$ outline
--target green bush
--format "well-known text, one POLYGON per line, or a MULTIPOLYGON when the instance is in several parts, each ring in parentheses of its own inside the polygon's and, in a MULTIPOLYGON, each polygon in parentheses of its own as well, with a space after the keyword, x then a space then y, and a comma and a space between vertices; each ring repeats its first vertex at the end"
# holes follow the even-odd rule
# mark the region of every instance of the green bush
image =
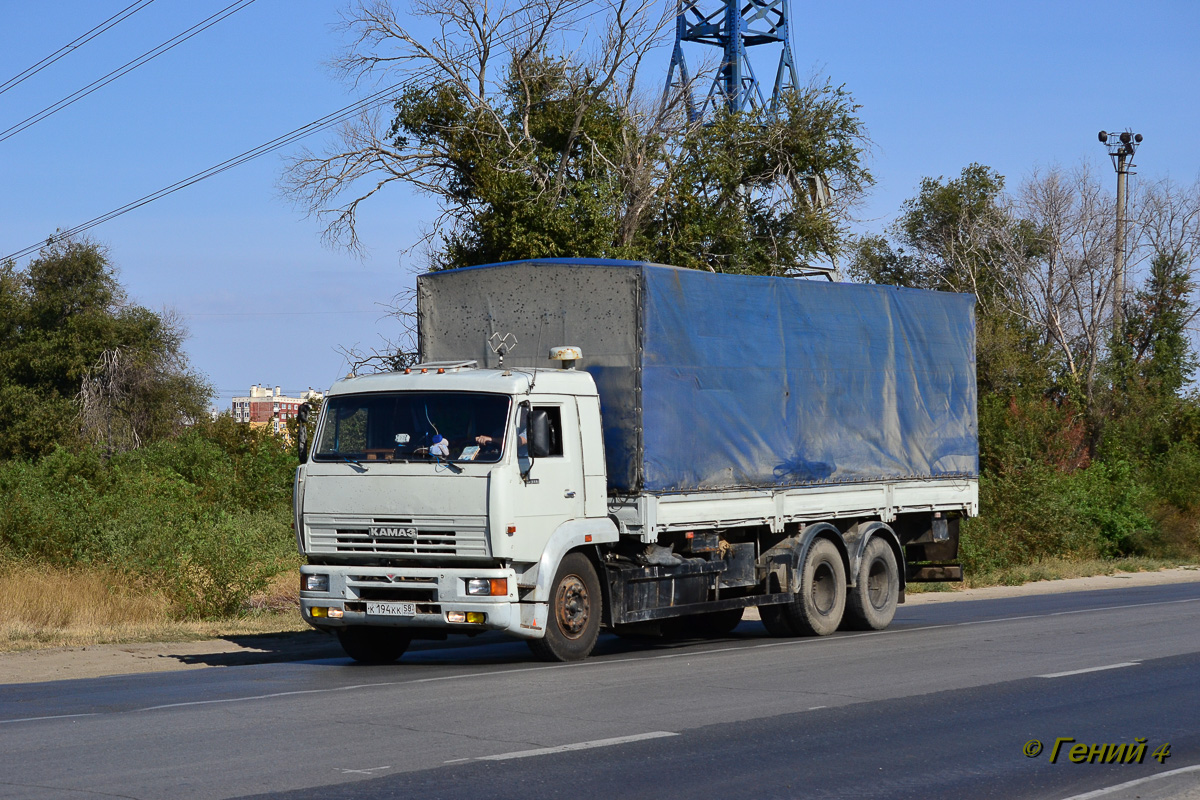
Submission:
POLYGON ((1176 443, 1152 465, 1150 479, 1154 489, 1163 500, 1183 512, 1190 512, 1200 507, 1200 448, 1190 441, 1185 440, 1176 443))
POLYGON ((278 439, 253 431, 229 438, 220 424, 201 428, 104 461, 96 450, 70 451, 61 447, 38 461, 0 461, 0 560, 41 563, 62 567, 101 565, 166 592, 178 617, 197 618, 235 614, 272 575, 297 562, 290 525, 290 491, 295 462, 278 439))
POLYGON ((1146 509, 1155 496, 1150 487, 1138 481, 1130 464, 1096 462, 1087 468, 1068 473, 1044 464, 1030 464, 983 475, 980 482, 981 516, 966 522, 962 531, 961 556, 965 570, 983 572, 1024 565, 1051 558, 1090 558, 1145 554, 1156 527, 1146 509))

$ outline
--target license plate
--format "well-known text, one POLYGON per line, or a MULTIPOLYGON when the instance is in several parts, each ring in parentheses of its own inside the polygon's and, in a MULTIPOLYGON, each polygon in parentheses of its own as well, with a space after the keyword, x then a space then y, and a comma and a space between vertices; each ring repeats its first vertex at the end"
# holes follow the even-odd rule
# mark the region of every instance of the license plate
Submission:
POLYGON ((375 538, 417 538, 417 528, 395 527, 373 527, 368 528, 370 535, 375 538))
POLYGON ((366 611, 369 615, 392 616, 415 616, 416 611, 415 604, 411 603, 383 602, 366 602, 366 611))

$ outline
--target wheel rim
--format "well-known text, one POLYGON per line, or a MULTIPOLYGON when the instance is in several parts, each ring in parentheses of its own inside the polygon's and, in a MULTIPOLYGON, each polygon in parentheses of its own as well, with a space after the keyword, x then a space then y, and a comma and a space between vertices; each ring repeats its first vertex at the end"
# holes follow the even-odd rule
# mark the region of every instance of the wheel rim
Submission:
POLYGON ((580 638, 586 627, 590 613, 590 601, 587 588, 582 579, 576 575, 568 575, 560 583, 556 592, 555 613, 560 630, 570 639, 580 638))
POLYGON ((876 558, 870 565, 867 581, 867 595, 872 607, 878 610, 882 610, 886 608, 890 594, 890 583, 887 565, 883 558, 876 558))
POLYGON ((828 563, 817 564, 812 577, 811 600, 816 611, 822 615, 828 615, 833 609, 836 604, 837 596, 836 577, 833 570, 828 563))

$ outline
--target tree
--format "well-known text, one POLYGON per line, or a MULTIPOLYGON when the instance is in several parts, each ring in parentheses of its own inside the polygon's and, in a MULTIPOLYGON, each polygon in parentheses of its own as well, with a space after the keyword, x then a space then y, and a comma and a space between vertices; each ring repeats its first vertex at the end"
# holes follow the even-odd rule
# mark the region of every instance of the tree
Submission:
POLYGON ((1126 305, 1125 319, 1119 335, 1110 344, 1110 355, 1106 366, 1108 390, 1102 405, 1106 415, 1103 446, 1109 450, 1127 454, 1162 456, 1183 438, 1181 429, 1189 423, 1188 404, 1181 394, 1196 371, 1197 360, 1186 330, 1187 321, 1196 314, 1190 298, 1196 284, 1184 266, 1187 259, 1160 253, 1153 258, 1145 284, 1126 305))
POLYGON ((1198 308, 1189 301, 1197 283, 1186 267, 1187 253, 1160 253, 1153 258, 1146 286, 1137 292, 1126 322, 1126 335, 1132 363, 1137 366, 1140 378, 1151 392, 1160 397, 1173 397, 1183 389, 1195 373, 1197 361, 1187 336, 1187 323, 1195 317, 1198 308))
POLYGON ((724 272, 785 275, 822 261, 836 263, 846 249, 851 208, 873 181, 862 160, 866 132, 857 115, 859 108, 844 87, 816 81, 784 94, 779 115, 765 120, 752 114, 720 111, 707 124, 690 126, 668 158, 674 169, 664 170, 654 214, 645 219, 636 256, 665 263, 724 272), (817 197, 816 176, 829 186, 831 199, 827 204, 817 197))
POLYGON ((345 21, 354 43, 338 65, 357 81, 399 75, 402 79, 391 117, 369 114, 342 129, 338 143, 320 155, 305 151, 287 169, 284 188, 300 205, 326 223, 326 240, 355 249, 361 245, 356 226, 358 206, 393 181, 406 184, 438 203, 426 240, 432 269, 529 257, 570 256, 642 258, 725 271, 784 274, 816 258, 835 258, 842 252, 850 206, 872 180, 862 161, 865 135, 853 100, 843 88, 817 82, 785 98, 783 114, 766 121, 739 114, 722 114, 704 124, 689 124, 679 94, 662 103, 658 91, 642 92, 638 71, 671 22, 670 9, 650 0, 608 0, 584 16, 578 3, 544 0, 496 8, 481 0, 413 3, 412 14, 431 20, 441 33, 427 44, 408 31, 391 3, 376 1, 357 5, 345 21), (606 32, 597 45, 570 55, 574 27, 585 19, 590 28, 606 32), (835 190, 833 204, 813 203, 811 179, 820 174, 835 190))
POLYGON ((0 266, 0 400, 0 457, 31 457, 47 453, 56 445, 102 440, 112 449, 126 449, 140 442, 169 435, 204 413, 211 389, 189 369, 182 348, 184 333, 176 320, 128 303, 104 251, 94 243, 67 240, 50 243, 23 271, 10 262, 0 266))
POLYGON ((893 282, 925 289, 973 293, 985 314, 1005 310, 1005 300, 1015 277, 1019 275, 1031 245, 1029 229, 1011 216, 1003 191, 1006 179, 991 168, 975 163, 965 166, 958 178, 923 178, 917 196, 905 202, 900 216, 888 229, 889 237, 866 237, 858 242, 850 272, 872 282, 893 282))

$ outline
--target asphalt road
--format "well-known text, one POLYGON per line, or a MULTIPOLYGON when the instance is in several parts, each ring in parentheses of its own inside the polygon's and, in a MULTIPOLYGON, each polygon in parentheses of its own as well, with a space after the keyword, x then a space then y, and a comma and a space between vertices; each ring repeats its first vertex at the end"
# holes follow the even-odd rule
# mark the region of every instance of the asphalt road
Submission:
POLYGON ((903 607, 885 632, 790 640, 769 639, 759 624, 746 622, 726 640, 648 645, 603 636, 596 657, 573 665, 534 663, 523 644, 491 637, 452 645, 433 642, 392 667, 363 667, 336 659, 70 681, 0 686, 0 798, 126 797, 144 799, 260 796, 275 798, 651 797, 1068 798, 1124 783, 1144 781, 1102 797, 1200 797, 1200 583, 903 607), (1147 740, 1142 763, 1070 763, 1071 744, 1134 744, 1138 736, 1147 740), (1059 737, 1072 739, 1051 764, 1050 753, 1059 737), (1171 755, 1161 764, 1150 754, 1168 742, 1171 755), (1045 746, 1036 758, 1022 750, 1034 738, 1045 746))

